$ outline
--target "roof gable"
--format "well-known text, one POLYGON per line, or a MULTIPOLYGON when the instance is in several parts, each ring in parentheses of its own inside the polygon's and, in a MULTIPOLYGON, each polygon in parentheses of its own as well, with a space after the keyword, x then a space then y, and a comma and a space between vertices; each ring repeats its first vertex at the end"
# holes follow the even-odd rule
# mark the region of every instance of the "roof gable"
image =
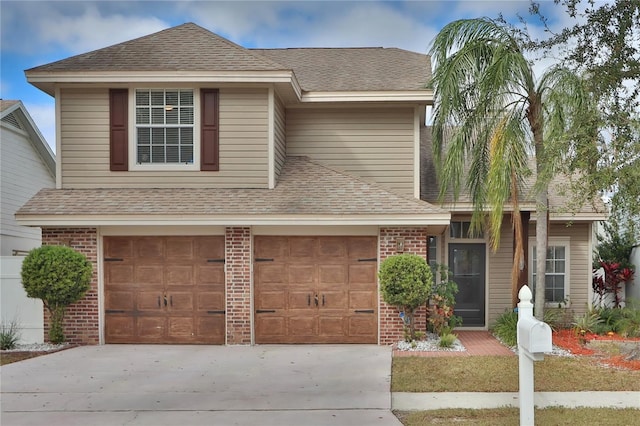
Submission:
POLYGON ((163 30, 149 35, 30 69, 26 73, 61 71, 186 71, 261 71, 282 70, 282 66, 269 59, 249 50, 211 32, 193 23, 187 23, 163 30))
POLYGON ((29 136, 29 140, 44 162, 50 174, 55 177, 56 173, 55 156, 50 147, 40 132, 35 123, 29 114, 22 102, 18 100, 0 100, 0 119, 4 125, 10 126, 26 132, 29 136))

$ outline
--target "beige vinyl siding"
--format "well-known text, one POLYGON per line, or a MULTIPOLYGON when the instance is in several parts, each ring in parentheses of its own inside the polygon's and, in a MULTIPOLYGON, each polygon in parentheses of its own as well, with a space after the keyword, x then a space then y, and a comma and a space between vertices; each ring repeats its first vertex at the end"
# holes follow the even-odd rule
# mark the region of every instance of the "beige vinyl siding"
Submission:
POLYGON ((306 156, 360 177, 377 182, 397 192, 414 196, 414 108, 350 108, 338 109, 304 108, 306 109, 288 109, 286 120, 287 144, 287 155, 306 156))
MULTIPOLYGON (((569 253, 569 274, 570 286, 567 292, 571 303, 569 308, 576 314, 583 314, 586 310, 588 301, 591 271, 591 255, 589 251, 589 227, 587 223, 575 223, 570 226, 562 223, 553 223, 550 228, 549 238, 568 238, 570 242, 569 253)), ((497 317, 507 310, 511 309, 511 287, 512 237, 513 233, 508 217, 503 224, 500 248, 495 254, 489 250, 489 270, 488 274, 489 280, 489 326, 493 325, 497 317)), ((529 239, 535 241, 535 222, 531 222, 529 232, 529 239)), ((532 273, 536 266, 529 264, 529 281, 532 273)))
POLYGON ((274 130, 275 154, 274 158, 275 164, 275 174, 277 180, 284 164, 286 156, 286 138, 285 119, 286 115, 284 105, 278 96, 275 96, 274 126, 274 130))
MULTIPOLYGON (((251 90, 224 88, 220 90, 220 130, 219 134, 220 148, 220 172, 183 171, 144 171, 110 172, 109 167, 109 92, 107 88, 85 88, 81 89, 62 89, 60 98, 61 124, 61 134, 62 188, 131 187, 239 187, 266 188, 268 184, 268 89, 255 89, 251 90)), ((128 143, 135 143, 131 135, 128 143)))
POLYGON ((511 302, 512 291, 511 284, 511 272, 513 260, 513 231, 511 227, 511 220, 508 215, 502 223, 500 243, 498 250, 494 253, 489 244, 487 244, 488 264, 488 292, 487 296, 488 300, 488 324, 490 328, 495 322, 496 318, 506 311, 512 309, 511 302))

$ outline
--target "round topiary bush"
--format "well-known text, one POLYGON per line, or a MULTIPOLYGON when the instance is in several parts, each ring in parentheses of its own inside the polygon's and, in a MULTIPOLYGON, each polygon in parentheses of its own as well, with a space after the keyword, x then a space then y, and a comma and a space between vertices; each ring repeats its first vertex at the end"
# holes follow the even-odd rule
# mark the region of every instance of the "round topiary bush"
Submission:
POLYGON ((80 300, 89 289, 92 275, 92 266, 85 256, 66 246, 43 246, 31 250, 24 260, 21 271, 22 283, 28 297, 41 299, 44 305, 51 315, 51 326, 49 332, 49 338, 52 343, 60 343, 64 341, 64 336, 62 326, 66 307, 80 300))
POLYGON ((402 254, 389 257, 382 262, 380 267, 379 276, 381 291, 384 301, 401 309, 407 318, 411 341, 416 337, 415 329, 414 312, 416 308, 425 304, 428 300, 433 282, 432 271, 424 258, 413 254, 402 254))

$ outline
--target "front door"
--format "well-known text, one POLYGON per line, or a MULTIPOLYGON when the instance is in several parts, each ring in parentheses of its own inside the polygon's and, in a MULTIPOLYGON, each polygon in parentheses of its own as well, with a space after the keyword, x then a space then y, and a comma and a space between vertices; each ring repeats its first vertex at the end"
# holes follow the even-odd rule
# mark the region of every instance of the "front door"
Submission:
POLYGON ((457 283, 459 292, 456 296, 456 304, 454 309, 454 313, 463 319, 462 326, 481 327, 485 327, 485 244, 449 244, 449 266, 452 272, 452 281, 457 283))

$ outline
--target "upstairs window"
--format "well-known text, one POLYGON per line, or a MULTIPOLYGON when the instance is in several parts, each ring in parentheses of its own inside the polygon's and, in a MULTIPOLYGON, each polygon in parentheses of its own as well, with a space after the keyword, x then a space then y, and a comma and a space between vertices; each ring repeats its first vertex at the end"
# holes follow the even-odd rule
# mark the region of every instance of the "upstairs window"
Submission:
POLYGON ((137 89, 135 93, 135 120, 136 164, 185 164, 189 165, 194 163, 194 90, 162 89, 137 89))

